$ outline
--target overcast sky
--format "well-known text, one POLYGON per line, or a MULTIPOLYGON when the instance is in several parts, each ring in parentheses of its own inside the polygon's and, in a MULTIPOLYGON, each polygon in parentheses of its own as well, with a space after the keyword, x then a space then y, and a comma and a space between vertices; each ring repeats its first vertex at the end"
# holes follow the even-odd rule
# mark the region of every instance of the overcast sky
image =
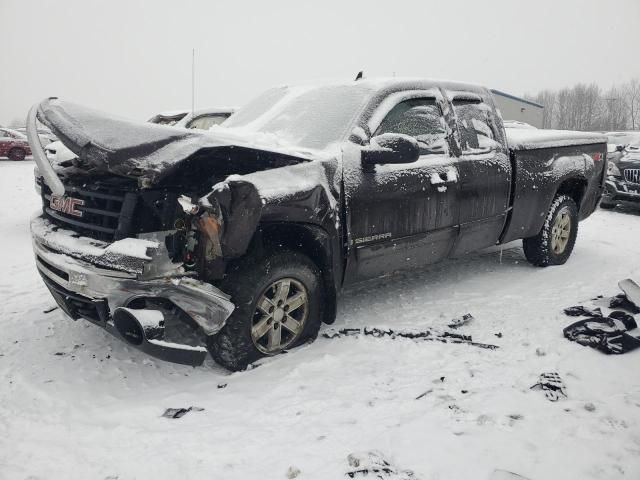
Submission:
POLYGON ((182 1, 0 0, 0 125, 25 116, 30 105, 46 96, 56 96, 144 121, 159 111, 191 107, 191 51, 196 48, 196 107, 241 105, 269 86, 327 79, 352 79, 360 69, 369 77, 398 75, 453 79, 479 83, 517 95, 584 82, 595 82, 604 87, 640 76, 640 0, 513 0, 313 1, 182 1))

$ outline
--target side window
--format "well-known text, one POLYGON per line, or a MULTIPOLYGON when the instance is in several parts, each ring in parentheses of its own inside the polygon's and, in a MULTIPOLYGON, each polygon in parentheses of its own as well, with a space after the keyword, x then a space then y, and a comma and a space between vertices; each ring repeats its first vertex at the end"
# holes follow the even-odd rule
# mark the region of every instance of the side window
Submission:
POLYGON ((497 146, 491 120, 492 113, 489 106, 481 102, 469 100, 454 100, 453 104, 457 120, 457 123, 460 134, 461 146, 463 153, 477 153, 489 150, 497 146))
POLYGON ((379 135, 385 133, 395 133, 408 135, 414 137, 420 143, 421 154, 440 153, 446 153, 448 149, 446 127, 440 108, 434 99, 423 98, 419 99, 412 99, 404 101, 395 106, 387 115, 378 128, 374 135, 379 135))

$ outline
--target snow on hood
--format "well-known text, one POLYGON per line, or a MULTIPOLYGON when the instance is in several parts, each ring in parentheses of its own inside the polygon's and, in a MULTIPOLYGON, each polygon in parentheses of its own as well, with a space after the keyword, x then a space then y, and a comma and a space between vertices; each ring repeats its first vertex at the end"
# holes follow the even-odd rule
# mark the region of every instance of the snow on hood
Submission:
POLYGON ((506 135, 509 147, 516 150, 524 150, 542 148, 549 148, 576 145, 580 145, 602 143, 607 143, 607 139, 605 135, 594 133, 563 130, 548 130, 518 129, 506 128, 506 135))
POLYGON ((313 160, 318 156, 313 152, 282 143, 276 136, 257 133, 236 132, 219 129, 207 131, 177 129, 169 126, 134 121, 114 116, 75 104, 54 99, 48 99, 39 104, 38 118, 55 133, 65 145, 83 161, 93 168, 127 176, 145 176, 154 183, 171 172, 178 164, 201 150, 229 146, 234 146, 277 153, 299 158, 303 160, 313 160))

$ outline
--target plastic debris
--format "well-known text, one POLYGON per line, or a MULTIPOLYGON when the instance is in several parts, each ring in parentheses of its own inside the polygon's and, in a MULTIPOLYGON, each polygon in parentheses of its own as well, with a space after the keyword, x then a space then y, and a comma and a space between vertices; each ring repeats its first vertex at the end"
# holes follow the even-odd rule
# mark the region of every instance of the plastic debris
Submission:
POLYGON ((497 345, 474 342, 472 336, 460 334, 453 332, 438 332, 430 329, 422 330, 396 330, 384 328, 372 327, 365 327, 361 328, 328 329, 321 335, 325 338, 332 339, 346 337, 371 336, 375 338, 380 338, 387 337, 393 339, 400 338, 417 340, 422 341, 438 341, 444 343, 466 344, 486 349, 499 349, 497 345))
POLYGON ((633 314, 637 314, 640 313, 640 309, 630 301, 626 298, 628 297, 624 294, 619 294, 610 299, 609 307, 616 309, 622 309, 627 311, 633 314))
POLYGON ((547 399, 553 402, 559 400, 561 396, 567 397, 565 390, 566 388, 561 378, 557 372, 545 372, 540 375, 537 383, 530 387, 532 389, 542 389, 547 399))
POLYGON ((433 392, 433 389, 429 389, 416 397, 415 399, 418 400, 425 397, 427 395, 433 392))
POLYGON ((187 414, 188 412, 193 411, 202 411, 205 409, 200 407, 191 406, 187 408, 167 408, 162 415, 162 417, 170 418, 175 419, 180 418, 187 414))
POLYGON ((454 318, 448 325, 449 328, 456 329, 469 323, 474 320, 474 317, 469 313, 460 317, 454 318))
POLYGON ((598 307, 592 309, 584 306, 573 306, 564 309, 564 313, 569 316, 575 316, 602 317, 602 310, 598 307))
POLYGON ((360 453, 352 453, 347 457, 348 463, 351 468, 345 475, 350 478, 359 478, 388 480, 418 480, 413 471, 409 470, 402 470, 396 467, 386 460, 380 452, 375 451, 360 453))
POLYGON ((625 332, 638 327, 634 318, 630 315, 622 311, 614 311, 607 317, 597 318, 591 318, 573 323, 563 329, 564 336, 571 341, 574 341, 584 346, 589 346, 607 354, 622 354, 636 349, 640 347, 640 339, 625 332))

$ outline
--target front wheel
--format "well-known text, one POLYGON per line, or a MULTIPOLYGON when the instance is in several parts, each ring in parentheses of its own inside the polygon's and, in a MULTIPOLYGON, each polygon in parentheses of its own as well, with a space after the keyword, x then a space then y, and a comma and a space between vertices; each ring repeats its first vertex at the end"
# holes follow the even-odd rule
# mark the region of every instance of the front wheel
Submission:
POLYGON ((10 150, 8 154, 8 158, 13 161, 23 161, 26 157, 26 152, 24 149, 18 148, 14 148, 10 150))
POLYGON ((541 230, 536 236, 527 238, 523 240, 524 253, 528 261, 534 265, 545 267, 551 265, 561 265, 565 263, 571 254, 576 240, 578 229, 578 211, 576 203, 571 197, 564 195, 559 195, 553 201, 541 230))
POLYGON ((319 269, 309 258, 299 252, 279 251, 258 259, 247 258, 230 267, 228 275, 221 286, 222 290, 230 294, 236 308, 220 332, 208 338, 207 346, 215 361, 230 370, 243 370, 251 363, 262 357, 275 355, 299 345, 308 340, 316 338, 321 324, 323 295, 319 269))

